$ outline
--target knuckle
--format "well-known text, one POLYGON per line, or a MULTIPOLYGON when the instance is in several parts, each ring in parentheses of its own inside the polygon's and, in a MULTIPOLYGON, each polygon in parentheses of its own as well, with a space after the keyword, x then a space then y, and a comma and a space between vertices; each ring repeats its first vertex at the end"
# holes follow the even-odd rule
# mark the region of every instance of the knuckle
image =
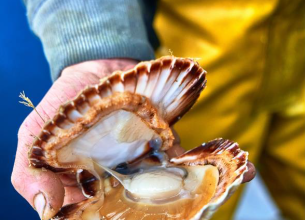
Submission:
POLYGON ((16 174, 15 173, 17 172, 13 172, 11 176, 11 182, 14 188, 17 190, 21 188, 20 183, 20 181, 18 179, 16 174))
POLYGON ((15 163, 15 166, 11 176, 11 182, 13 186, 17 192, 22 193, 24 191, 25 185, 24 181, 25 179, 23 174, 22 171, 18 170, 18 168, 15 163))

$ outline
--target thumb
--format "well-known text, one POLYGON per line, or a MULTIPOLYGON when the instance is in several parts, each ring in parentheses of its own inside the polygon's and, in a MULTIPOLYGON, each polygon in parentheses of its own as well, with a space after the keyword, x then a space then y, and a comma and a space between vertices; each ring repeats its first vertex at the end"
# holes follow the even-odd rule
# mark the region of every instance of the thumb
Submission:
POLYGON ((59 210, 63 205, 65 190, 64 192, 64 187, 58 176, 54 173, 50 171, 44 171, 41 169, 31 168, 27 166, 20 164, 18 165, 19 161, 16 159, 15 166, 12 175, 12 182, 15 188, 30 204, 38 213, 41 219, 49 219, 53 217, 59 210))
MULTIPOLYGON (((18 146, 15 161, 14 167, 11 178, 12 183, 15 188, 19 194, 25 198, 30 204, 38 213, 41 219, 43 220, 52 218, 59 210, 63 204, 65 193, 64 186, 59 178, 56 174, 51 171, 44 169, 40 169, 34 168, 29 166, 28 155, 29 145, 32 141, 32 138, 29 133, 29 129, 27 129, 26 123, 23 123, 19 131, 18 138, 18 146)), ((32 129, 36 131, 38 129, 34 129, 32 125, 32 129)))

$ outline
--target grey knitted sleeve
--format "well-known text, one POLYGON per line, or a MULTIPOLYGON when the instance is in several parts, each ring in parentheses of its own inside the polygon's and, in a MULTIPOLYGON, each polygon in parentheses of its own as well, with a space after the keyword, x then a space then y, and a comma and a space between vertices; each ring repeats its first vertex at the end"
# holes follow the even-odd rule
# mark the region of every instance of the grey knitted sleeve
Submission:
POLYGON ((137 0, 24 0, 26 6, 29 23, 31 28, 37 36, 41 39, 45 53, 51 69, 52 79, 56 80, 64 68, 70 65, 89 60, 108 58, 132 58, 138 60, 148 60, 154 58, 154 53, 152 48, 148 41, 142 16, 141 8, 137 0))

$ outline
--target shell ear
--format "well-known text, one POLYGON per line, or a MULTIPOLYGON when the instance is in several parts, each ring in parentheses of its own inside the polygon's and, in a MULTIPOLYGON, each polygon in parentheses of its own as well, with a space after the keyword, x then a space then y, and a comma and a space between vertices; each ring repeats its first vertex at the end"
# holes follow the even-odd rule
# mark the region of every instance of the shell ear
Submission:
POLYGON ((201 68, 197 62, 192 59, 186 58, 177 58, 172 56, 168 56, 155 60, 156 61, 143 62, 137 65, 134 69, 120 74, 116 73, 110 76, 108 80, 112 86, 112 92, 122 92, 126 91, 132 93, 142 95, 148 98, 157 109, 163 119, 172 125, 190 109, 198 98, 202 90, 206 84, 206 71, 201 68))

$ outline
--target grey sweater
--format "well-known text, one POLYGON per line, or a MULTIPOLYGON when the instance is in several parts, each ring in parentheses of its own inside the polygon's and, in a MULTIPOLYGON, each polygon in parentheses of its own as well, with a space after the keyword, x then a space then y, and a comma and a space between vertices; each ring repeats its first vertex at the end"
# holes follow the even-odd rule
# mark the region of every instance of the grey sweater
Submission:
POLYGON ((89 60, 93 60, 107 58, 132 58, 138 60, 148 60, 154 58, 153 48, 149 42, 145 25, 145 9, 141 3, 136 0, 24 0, 27 10, 27 14, 30 26, 36 35, 41 39, 46 57, 49 63, 53 80, 56 80, 64 68, 70 65, 89 60))

